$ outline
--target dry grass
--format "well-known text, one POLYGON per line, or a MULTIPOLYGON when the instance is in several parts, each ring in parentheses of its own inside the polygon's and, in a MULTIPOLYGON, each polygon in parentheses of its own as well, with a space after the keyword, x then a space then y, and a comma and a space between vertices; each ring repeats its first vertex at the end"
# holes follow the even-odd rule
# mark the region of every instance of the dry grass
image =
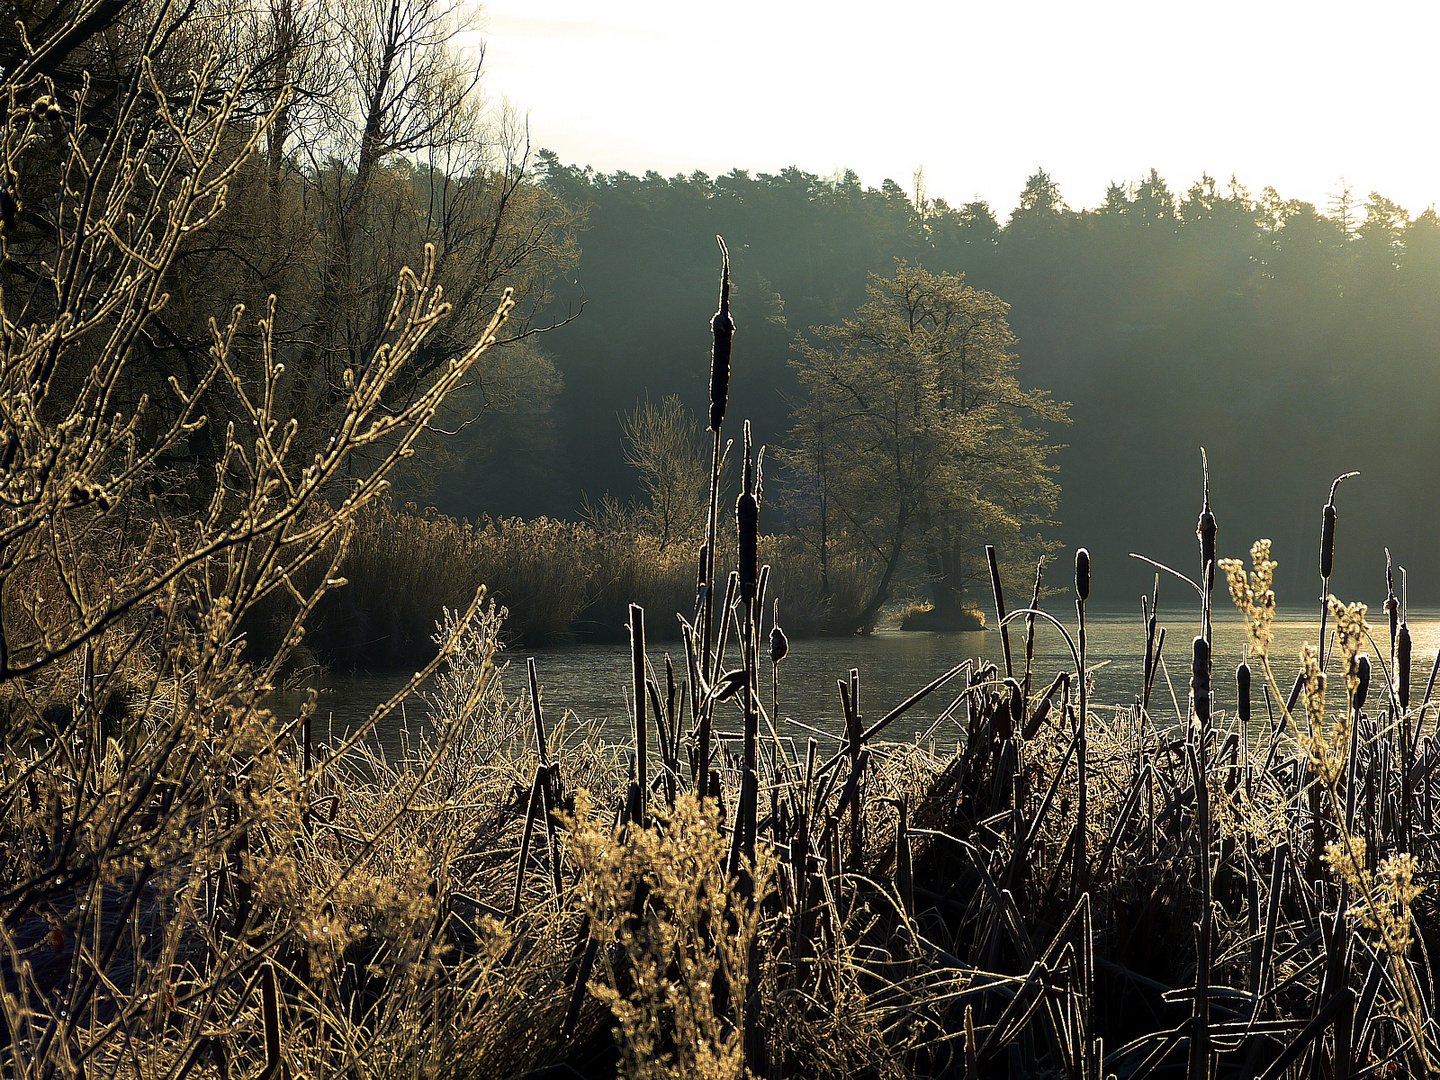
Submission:
MULTIPOLYGON (((1207 709, 1209 671, 1196 669, 1191 730, 1160 730, 1137 708, 1080 708, 1078 671, 1057 683, 1037 672, 967 665, 929 696, 951 702, 946 753, 852 728, 835 758, 772 738, 760 694, 702 694, 714 730, 755 731, 706 761, 714 797, 696 800, 698 738, 683 673, 673 703, 662 673, 645 693, 653 749, 648 797, 640 799, 621 749, 535 715, 532 699, 499 662, 500 616, 493 606, 442 626, 448 663, 429 705, 429 733, 387 761, 363 742, 327 747, 254 705, 227 707, 225 723, 199 721, 213 703, 157 705, 148 744, 176 729, 228 762, 245 766, 207 802, 197 788, 136 855, 82 892, 58 890, 6 922, 6 1016, 13 1043, 65 1076, 83 1056, 89 1072, 142 1075, 262 1065, 274 1045, 291 1075, 512 1077, 561 1063, 583 1076, 782 1076, 1299 1075, 1427 1069, 1436 1049, 1426 948, 1434 933, 1426 863, 1434 851, 1434 737, 1418 740, 1420 770, 1405 795, 1397 740, 1433 703, 1398 712, 1398 694, 1358 708, 1359 676, 1351 677, 1338 715, 1323 701, 1317 660, 1290 722, 1275 677, 1261 667, 1276 721, 1207 709), (62 1055, 43 1031, 77 987, 71 970, 103 972, 62 1055), (238 802, 246 828, 226 830, 215 809, 238 802), (274 979, 276 1008, 267 1021, 265 980, 274 979)), ((77 753, 27 789, 13 743, 7 848, 13 880, 39 871, 89 768, 124 802, 119 743, 92 767, 77 753)), ((1359 609, 1332 605, 1338 671, 1363 671, 1359 609)), ((1263 641, 1267 551, 1237 593, 1263 641)), ((247 668, 229 668, 242 694, 247 668)))
MULTIPOLYGON (((693 550, 664 541, 627 516, 601 524, 546 519, 484 519, 473 523, 409 505, 401 509, 377 502, 359 516, 340 571, 348 585, 328 592, 307 622, 306 648, 326 662, 345 668, 392 668, 424 663, 435 655, 430 638, 436 616, 442 609, 463 607, 481 584, 509 611, 505 631, 512 641, 528 644, 624 638, 628 605, 636 601, 651 611, 685 611, 695 604, 696 562, 693 550)), ((864 596, 866 570, 843 561, 830 566, 831 595, 824 596, 815 556, 792 537, 776 533, 761 537, 761 559, 773 566, 776 588, 785 598, 785 623, 797 635, 853 631, 864 596)), ((278 594, 259 607, 248 624, 255 644, 262 649, 273 645, 275 633, 288 629, 294 606, 278 594)), ((675 640, 681 635, 678 621, 657 619, 650 629, 654 638, 675 640)))

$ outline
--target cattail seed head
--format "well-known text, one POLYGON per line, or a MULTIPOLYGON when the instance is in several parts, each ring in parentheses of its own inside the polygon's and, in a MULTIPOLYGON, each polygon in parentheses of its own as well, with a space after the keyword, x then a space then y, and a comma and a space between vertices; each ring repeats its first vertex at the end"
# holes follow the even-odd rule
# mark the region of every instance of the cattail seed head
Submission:
POLYGON ((1401 623, 1397 635, 1396 663, 1398 684, 1397 688, 1399 703, 1402 711, 1409 709, 1412 653, 1413 644, 1411 634, 1406 623, 1401 623))
POLYGON ((1012 724, 1021 723, 1024 717, 1024 694, 1017 680, 1011 677, 1005 680, 1004 686, 1008 696, 1008 704, 1012 724))
POLYGON ((1210 690, 1210 651, 1209 644, 1202 634, 1194 637, 1193 648, 1192 671, 1192 689, 1208 698, 1210 690))
POLYGON ((717 236, 722 255, 722 269, 719 306, 711 325, 714 340, 710 389, 710 431, 720 431, 728 401, 728 393, 731 369, 731 349, 735 325, 730 313, 729 295, 730 291, 730 278, 728 252, 723 240, 717 236))
POLYGON ((770 657, 773 664, 779 664, 788 654, 789 648, 788 639, 777 623, 772 629, 770 637, 770 657))
POLYGON ((1333 566, 1336 520, 1335 498, 1338 487, 1343 480, 1360 474, 1353 471, 1341 475, 1335 479, 1330 490, 1329 498, 1323 510, 1322 525, 1322 533, 1319 562, 1322 579, 1328 580, 1333 570, 1333 566))
POLYGON ((1204 635, 1194 637, 1191 687, 1195 721, 1203 726, 1209 723, 1210 715, 1210 646, 1204 635))
POLYGON ((1202 570, 1205 577, 1206 591, 1213 590, 1216 564, 1216 546, 1217 526, 1215 516, 1207 504, 1199 517, 1197 525, 1197 537, 1199 541, 1202 570))
POLYGON ((758 577, 758 505, 753 495, 746 492, 737 499, 737 522, 739 538, 739 567, 740 595, 747 603, 756 597, 758 577))
POLYGON ((1217 529, 1216 520, 1209 503, 1208 456, 1202 446, 1202 510, 1197 525, 1197 537, 1199 541, 1202 573, 1207 593, 1213 591, 1216 561, 1216 539, 1217 529))
POLYGON ((1248 724, 1251 718, 1251 688, 1252 674, 1251 669, 1247 662, 1242 661, 1237 668, 1236 674, 1238 709, 1239 718, 1242 724, 1248 724))
POLYGON ((1090 579, 1091 575, 1090 556, 1088 550, 1082 547, 1076 553, 1075 585, 1077 596, 1081 602, 1087 601, 1090 590, 1090 579))
POLYGON ((1323 511, 1321 543, 1319 565, 1322 578, 1327 579, 1331 576, 1333 565, 1336 522, 1336 509, 1333 502, 1326 504, 1323 511))
POLYGON ((1357 716, 1363 708, 1368 693, 1371 671, 1371 666, 1367 655, 1362 653, 1357 658, 1356 667, 1357 682, 1354 694, 1353 708, 1357 716))

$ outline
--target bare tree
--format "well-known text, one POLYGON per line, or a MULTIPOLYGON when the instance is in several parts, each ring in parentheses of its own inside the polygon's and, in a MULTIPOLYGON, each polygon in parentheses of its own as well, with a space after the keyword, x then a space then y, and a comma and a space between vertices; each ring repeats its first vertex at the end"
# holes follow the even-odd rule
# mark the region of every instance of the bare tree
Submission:
POLYGON ((703 535, 707 502, 709 456, 703 442, 699 422, 685 410, 679 398, 671 395, 657 405, 647 399, 625 418, 622 425, 626 462, 637 470, 646 501, 637 508, 639 523, 646 532, 657 538, 661 552, 674 543, 688 543, 703 535))

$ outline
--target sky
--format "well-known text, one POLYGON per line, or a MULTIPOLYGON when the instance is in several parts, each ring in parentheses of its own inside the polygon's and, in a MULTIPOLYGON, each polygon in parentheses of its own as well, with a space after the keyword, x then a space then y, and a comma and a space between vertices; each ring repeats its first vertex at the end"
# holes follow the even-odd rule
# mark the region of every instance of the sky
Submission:
POLYGON ((1072 208, 1098 205, 1110 183, 1139 181, 1154 166, 1178 194, 1206 172, 1227 185, 1232 176, 1256 195, 1266 186, 1325 208, 1345 184, 1362 200, 1374 189, 1415 213, 1440 202, 1440 83, 1433 77, 1440 40, 1440 3, 1385 0, 1362 5, 1278 0, 1122 3, 1087 0, 973 3, 900 0, 867 3, 766 0, 488 0, 476 20, 486 46, 484 87, 493 102, 507 102, 528 118, 533 146, 553 149, 563 161, 607 172, 775 172, 792 165, 823 176, 851 168, 871 187, 890 177, 912 192, 916 168, 923 169, 925 193, 956 205, 979 197, 1006 216, 1029 175, 1044 167, 1072 208))

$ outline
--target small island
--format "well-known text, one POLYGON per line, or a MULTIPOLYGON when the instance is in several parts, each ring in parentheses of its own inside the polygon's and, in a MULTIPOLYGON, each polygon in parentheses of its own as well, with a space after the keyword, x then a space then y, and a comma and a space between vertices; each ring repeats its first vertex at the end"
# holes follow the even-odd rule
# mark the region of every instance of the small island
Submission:
POLYGON ((902 613, 898 629, 905 631, 948 632, 979 632, 988 629, 985 615, 979 608, 969 605, 941 608, 928 604, 910 604, 902 613))

